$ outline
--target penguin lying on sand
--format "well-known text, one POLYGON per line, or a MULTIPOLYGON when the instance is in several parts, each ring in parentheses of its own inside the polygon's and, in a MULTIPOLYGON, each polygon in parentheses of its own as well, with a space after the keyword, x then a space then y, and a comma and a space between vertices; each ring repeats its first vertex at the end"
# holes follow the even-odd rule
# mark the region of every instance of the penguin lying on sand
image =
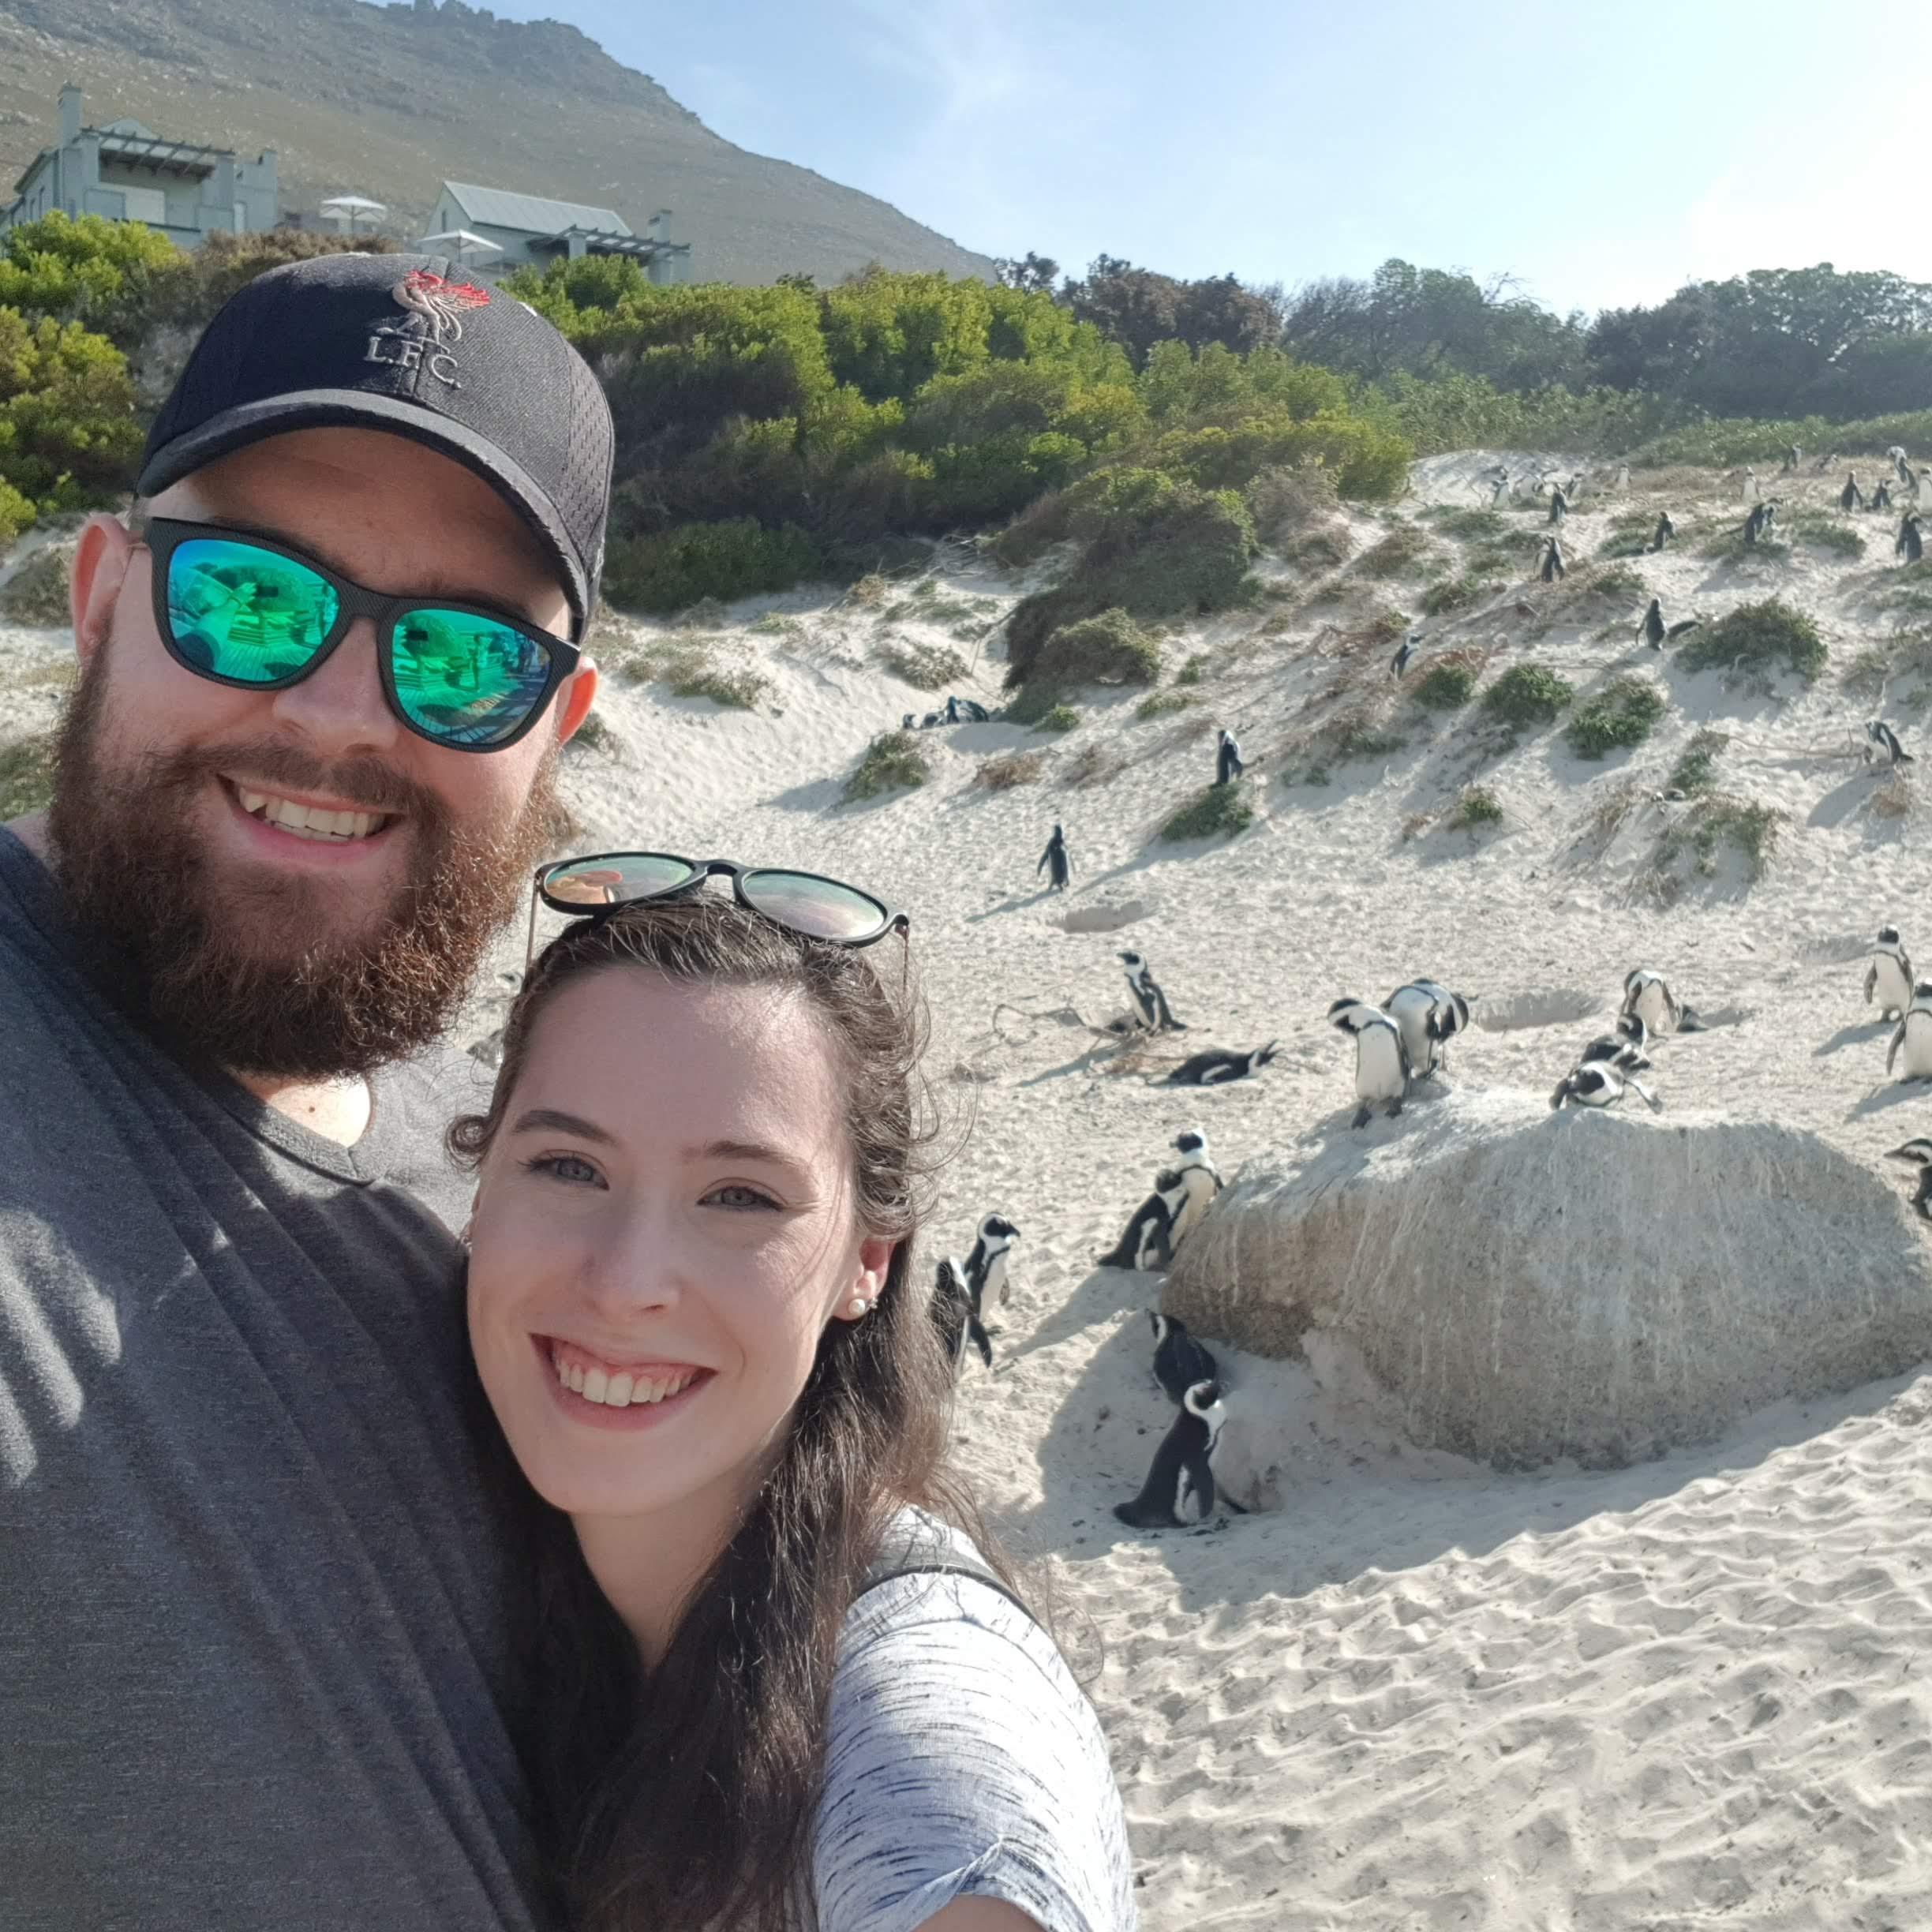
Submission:
POLYGON ((949 695, 945 712, 945 721, 954 724, 964 721, 988 722, 990 715, 985 707, 975 700, 949 695))
POLYGON ((944 723, 945 720, 944 713, 934 711, 926 713, 922 718, 912 713, 902 714, 902 729, 908 730, 933 728, 944 723))
POLYGON ((1621 1013, 1642 1017, 1651 1035, 1658 1036, 1707 1030, 1693 1009, 1678 1002, 1661 976, 1648 969, 1637 968, 1626 975, 1621 1013))
POLYGON ((1901 1019, 1911 1002, 1914 979, 1911 962, 1903 947, 1897 929, 1889 924, 1880 928, 1865 982, 1865 1002, 1869 1005, 1877 994, 1882 1019, 1890 1019, 1896 1014, 1901 1019))
POLYGON ((1178 1527, 1204 1519, 1213 1512, 1216 1492, 1211 1465, 1213 1451, 1226 1418, 1219 1383, 1208 1379, 1185 1390, 1180 1413, 1157 1448, 1144 1488, 1133 1502, 1116 1505, 1113 1514, 1125 1524, 1140 1528, 1178 1527))
POLYGON ((1210 1350, 1193 1336, 1181 1320, 1156 1311, 1149 1312, 1155 1344, 1153 1368, 1156 1380, 1170 1402, 1181 1406, 1187 1389, 1202 1381, 1219 1380, 1218 1365, 1210 1350))
POLYGON ((1399 1114, 1412 1073, 1411 1064, 1400 1027, 1389 1014, 1358 999, 1344 997, 1331 1004, 1328 1016, 1331 1024, 1354 1038, 1356 1046, 1355 1092, 1361 1104, 1351 1125, 1357 1130, 1368 1124, 1376 1106, 1383 1105, 1390 1118, 1399 1114))
POLYGON ((1003 1305, 1009 1297, 1009 1260, 1019 1231, 1016 1225, 998 1214, 989 1214, 980 1222, 975 1241, 964 1266, 964 1275, 971 1292, 975 1309, 982 1313, 990 1305, 1003 1305))
POLYGON ((1272 1041, 1249 1053, 1211 1049, 1191 1057, 1167 1075, 1163 1084, 1210 1086, 1221 1084, 1250 1076, 1275 1058, 1277 1043, 1272 1041))
POLYGON ((1886 1061, 1886 1074, 1890 1076, 1896 1056, 1904 1050, 1904 1071, 1901 1077, 1904 1081, 1932 1080, 1932 981, 1921 979, 1915 984, 1911 1001, 1900 1021, 1889 1047, 1886 1061))
POLYGON ((1919 1178, 1911 1204, 1921 1217, 1932 1221, 1932 1139, 1917 1137, 1888 1152, 1885 1158, 1908 1163, 1919 1167, 1919 1178))
POLYGON ((1617 1105, 1623 1099, 1627 1090, 1634 1091, 1655 1113, 1662 1111, 1662 1101, 1632 1075, 1623 1073, 1604 1061, 1578 1065, 1559 1084, 1551 1098, 1552 1110, 1559 1110, 1567 1103, 1586 1108, 1602 1109, 1617 1105))

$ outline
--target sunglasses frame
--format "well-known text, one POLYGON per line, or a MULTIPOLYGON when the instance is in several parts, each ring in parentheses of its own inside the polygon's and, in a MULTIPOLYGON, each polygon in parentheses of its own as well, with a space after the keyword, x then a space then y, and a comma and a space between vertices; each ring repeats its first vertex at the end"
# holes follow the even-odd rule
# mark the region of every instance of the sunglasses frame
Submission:
POLYGON ((337 649, 358 618, 369 617, 376 627, 379 671, 386 702, 399 721, 415 736, 444 750, 485 754, 505 750, 526 736, 541 718, 561 685, 582 661, 581 648, 502 610, 451 597, 387 595, 358 585, 317 558, 277 539, 244 527, 155 517, 149 519, 142 541, 152 556, 152 596, 156 625, 163 646, 174 661, 197 677, 232 688, 264 693, 290 688, 313 674, 337 649), (193 661, 177 643, 168 606, 168 582, 173 554, 182 545, 190 541, 225 541, 257 549, 313 571, 338 597, 337 618, 307 663, 291 674, 268 682, 229 677, 193 661), (394 664, 396 631, 406 614, 417 611, 446 611, 483 619, 511 630, 546 652, 550 671, 541 695, 515 729, 488 743, 466 743, 439 736, 410 717, 396 688, 394 664))
POLYGON ((534 955, 537 909, 539 903, 570 918, 603 919, 628 906, 676 900, 693 894, 715 875, 729 876, 737 904, 784 930, 817 942, 859 950, 878 943, 895 930, 909 936, 910 916, 866 889, 843 881, 790 867, 746 864, 732 859, 714 858, 701 861, 672 853, 643 849, 585 855, 546 862, 535 869, 524 968, 526 978, 534 955), (744 878, 768 872, 814 881, 854 894, 878 907, 883 918, 878 930, 864 938, 848 939, 806 932, 774 917, 752 902, 745 891, 744 878), (545 884, 548 878, 565 870, 605 862, 648 859, 668 860, 692 868, 692 877, 669 887, 600 907, 551 898, 545 884))

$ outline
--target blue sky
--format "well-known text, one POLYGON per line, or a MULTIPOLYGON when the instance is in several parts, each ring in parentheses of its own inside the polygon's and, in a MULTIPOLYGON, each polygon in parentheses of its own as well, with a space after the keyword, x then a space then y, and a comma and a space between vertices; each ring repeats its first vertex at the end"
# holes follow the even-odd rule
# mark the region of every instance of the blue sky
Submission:
POLYGON ((633 0, 490 0, 500 15, 566 18, 657 81, 725 138, 873 193, 964 245, 998 256, 1035 249, 1076 269, 1101 250, 1185 277, 1230 271, 1260 283, 1367 272, 1385 257, 1519 277, 1528 292, 1559 309, 1659 299, 1687 279, 1830 260, 1841 268, 1887 268, 1932 282, 1932 3, 1873 0, 1833 9, 1814 0, 713 0, 676 8, 633 0))

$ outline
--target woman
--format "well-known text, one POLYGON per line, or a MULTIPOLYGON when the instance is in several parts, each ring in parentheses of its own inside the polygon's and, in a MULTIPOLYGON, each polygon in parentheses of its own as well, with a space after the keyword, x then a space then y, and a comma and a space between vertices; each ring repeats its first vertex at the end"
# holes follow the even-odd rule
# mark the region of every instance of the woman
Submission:
POLYGON ((944 1463, 952 1375, 912 1266, 919 1174, 916 1014, 902 991, 903 939, 872 961, 869 945, 903 924, 867 895, 801 876, 630 855, 540 874, 546 903, 575 912, 597 884, 607 908, 569 927, 538 960, 511 1013, 490 1110, 452 1129, 452 1146, 479 1166, 467 1275, 470 1328, 480 1374, 522 1473, 552 1511, 541 1556, 540 1794, 574 1932, 817 1927, 819 1932, 1129 1932, 1135 1921, 1120 1805, 1095 1717, 1002 1566, 962 1533, 977 1518, 944 1463), (732 874, 736 903, 701 889, 710 871, 732 874))

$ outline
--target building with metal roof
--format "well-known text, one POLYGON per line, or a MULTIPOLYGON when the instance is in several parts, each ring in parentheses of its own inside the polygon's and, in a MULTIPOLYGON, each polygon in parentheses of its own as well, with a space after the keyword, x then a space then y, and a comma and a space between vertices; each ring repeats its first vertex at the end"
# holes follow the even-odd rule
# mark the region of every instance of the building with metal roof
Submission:
POLYGON ((57 145, 42 151, 16 182, 13 201, 0 209, 0 231, 60 210, 73 217, 91 214, 114 219, 137 219, 191 249, 215 232, 249 232, 272 228, 279 219, 277 152, 268 149, 253 163, 241 160, 233 150, 170 139, 128 118, 99 129, 82 124, 82 89, 69 83, 58 97, 57 145))
POLYGON ((466 231, 500 252, 491 260, 470 264, 488 276, 526 266, 545 267, 555 259, 578 259, 588 255, 621 255, 637 260, 653 283, 677 283, 691 280, 691 244, 669 239, 670 210, 661 210, 653 216, 646 234, 638 235, 615 210, 447 180, 441 183, 429 227, 432 234, 466 231))

